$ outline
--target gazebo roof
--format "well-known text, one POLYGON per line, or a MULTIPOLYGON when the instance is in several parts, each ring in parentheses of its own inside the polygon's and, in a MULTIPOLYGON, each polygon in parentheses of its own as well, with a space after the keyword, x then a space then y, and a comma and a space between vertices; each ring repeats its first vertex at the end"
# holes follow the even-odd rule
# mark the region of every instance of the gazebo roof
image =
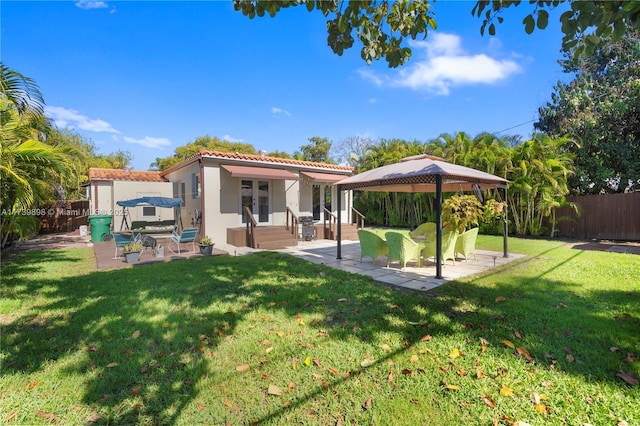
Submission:
POLYGON ((442 176, 442 192, 473 191, 473 185, 479 185, 483 189, 503 187, 507 184, 507 180, 491 174, 470 168, 446 162, 440 158, 426 155, 405 158, 400 162, 373 169, 342 180, 337 183, 344 190, 357 190, 414 193, 419 192, 436 192, 436 176, 442 176))

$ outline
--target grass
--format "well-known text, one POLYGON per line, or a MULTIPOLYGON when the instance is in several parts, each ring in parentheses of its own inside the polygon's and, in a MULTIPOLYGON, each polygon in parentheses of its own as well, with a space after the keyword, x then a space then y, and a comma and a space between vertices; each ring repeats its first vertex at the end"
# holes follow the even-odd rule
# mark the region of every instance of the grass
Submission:
MULTIPOLYGON (((205 257, 135 267, 123 270, 95 272, 91 249, 54 250, 26 253, 2 263, 0 417, 1 424, 113 424, 142 425, 247 424, 388 425, 511 424, 520 421, 533 425, 595 425, 640 424, 640 389, 615 376, 623 372, 636 377, 640 376, 640 256, 575 250, 560 241, 510 239, 510 250, 529 256, 485 275, 446 284, 428 293, 413 293, 378 285, 369 279, 271 252, 239 257, 205 257)), ((501 238, 480 236, 480 248, 501 250, 501 238)))

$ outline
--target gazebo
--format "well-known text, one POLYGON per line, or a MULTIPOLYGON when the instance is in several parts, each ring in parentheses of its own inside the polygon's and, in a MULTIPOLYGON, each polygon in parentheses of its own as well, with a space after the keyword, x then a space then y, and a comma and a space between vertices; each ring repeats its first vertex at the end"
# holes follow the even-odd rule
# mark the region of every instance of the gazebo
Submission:
MULTIPOLYGON (((504 200, 507 200, 507 180, 491 174, 470 168, 446 162, 441 158, 424 154, 406 158, 397 163, 384 166, 361 173, 342 180, 337 183, 338 194, 345 190, 357 190, 387 192, 421 193, 426 192, 436 192, 436 222, 437 226, 436 237, 437 254, 436 259, 436 278, 442 278, 442 196, 443 192, 472 191, 479 196, 482 190, 495 188, 504 190, 504 200)), ((337 259, 341 259, 341 200, 342 196, 338 196, 337 203, 338 220, 337 241, 337 259)), ((508 258, 508 225, 505 217, 503 228, 503 256, 508 258)))

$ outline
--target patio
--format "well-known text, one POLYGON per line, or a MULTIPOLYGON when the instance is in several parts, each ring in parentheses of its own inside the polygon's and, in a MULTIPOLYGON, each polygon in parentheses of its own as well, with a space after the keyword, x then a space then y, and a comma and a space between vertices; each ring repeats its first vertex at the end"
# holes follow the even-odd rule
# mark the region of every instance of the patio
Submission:
MULTIPOLYGON (((508 258, 504 258, 502 252, 477 250, 476 255, 477 259, 458 260, 454 267, 449 260, 442 270, 442 279, 435 278, 436 265, 432 262, 424 262, 423 267, 418 267, 411 261, 403 271, 397 263, 386 267, 386 259, 383 255, 373 263, 369 257, 360 262, 360 245, 358 241, 342 241, 342 259, 336 259, 336 241, 321 239, 310 241, 300 241, 297 246, 276 250, 277 252, 289 254, 317 264, 322 264, 337 269, 368 276, 382 283, 420 291, 430 290, 446 282, 477 274, 510 262, 524 255, 510 253, 508 258)), ((155 257, 153 250, 144 250, 140 262, 134 265, 127 264, 122 256, 114 259, 114 241, 94 243, 93 246, 98 270, 117 269, 134 266, 203 256, 197 251, 193 251, 185 244, 185 250, 179 255, 166 250, 164 257, 155 257)), ((262 250, 245 247, 236 247, 217 243, 213 256, 228 255, 246 255, 262 250)))
POLYGON ((442 269, 442 279, 434 278, 436 271, 436 263, 426 261, 421 268, 411 261, 403 271, 399 265, 392 263, 388 269, 386 265, 386 259, 383 255, 373 263, 369 257, 360 262, 360 244, 356 241, 342 241, 342 259, 336 259, 336 242, 328 240, 317 240, 308 242, 299 242, 298 246, 277 251, 302 258, 311 262, 350 272, 369 276, 382 283, 420 291, 428 291, 448 281, 454 280, 479 273, 510 262, 525 256, 518 254, 510 253, 508 258, 504 258, 502 252, 476 250, 477 261, 473 259, 456 261, 455 266, 450 261, 442 269))

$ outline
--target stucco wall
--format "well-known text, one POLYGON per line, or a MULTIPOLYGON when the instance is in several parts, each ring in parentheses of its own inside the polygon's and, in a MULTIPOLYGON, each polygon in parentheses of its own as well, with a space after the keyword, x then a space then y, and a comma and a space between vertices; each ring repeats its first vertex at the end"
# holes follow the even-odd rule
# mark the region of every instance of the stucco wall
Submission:
MULTIPOLYGON (((185 228, 191 227, 191 221, 195 208, 204 213, 202 220, 200 236, 206 235, 211 237, 215 242, 226 243, 227 239, 227 229, 243 227, 241 219, 241 183, 242 179, 253 180, 259 179, 235 178, 226 170, 220 167, 219 160, 208 158, 201 158, 202 163, 201 198, 193 198, 192 189, 192 175, 200 172, 200 163, 196 160, 164 176, 171 182, 184 182, 186 189, 185 205, 182 209, 183 224, 185 228)), ((286 222, 286 210, 288 206, 297 216, 308 216, 312 214, 312 185, 302 180, 289 180, 273 179, 269 181, 270 199, 270 225, 284 226, 286 222)), ((347 221, 347 214, 350 214, 351 197, 345 193, 343 197, 343 222, 347 221)), ((337 205, 337 189, 333 187, 333 206, 334 212, 337 205)), ((282 167, 297 175, 299 171, 294 167, 282 167)), ((255 164, 256 167, 262 167, 262 164, 255 164)))

